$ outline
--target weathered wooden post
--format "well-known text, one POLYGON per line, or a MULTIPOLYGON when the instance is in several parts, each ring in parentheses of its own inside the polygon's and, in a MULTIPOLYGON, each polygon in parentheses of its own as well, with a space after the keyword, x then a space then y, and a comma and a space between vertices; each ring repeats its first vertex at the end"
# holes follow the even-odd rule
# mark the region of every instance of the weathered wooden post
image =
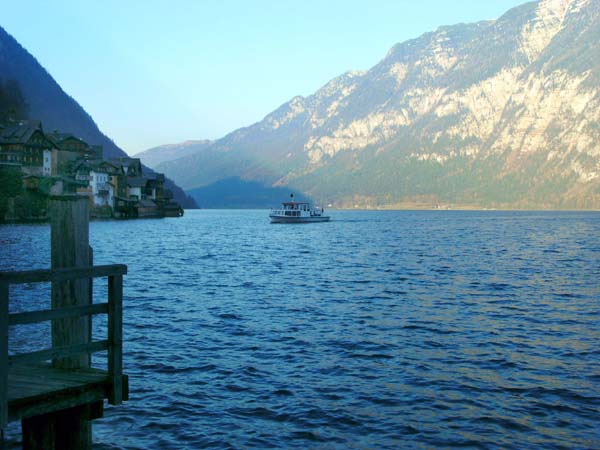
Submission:
MULTIPOLYGON (((52 197, 50 201, 51 235, 51 269, 78 267, 90 267, 89 226, 89 200, 85 197, 74 195, 52 197)), ((76 344, 89 343, 90 329, 89 318, 86 317, 52 320, 52 347, 59 347, 76 344)), ((85 305, 90 303, 90 281, 86 279, 52 283, 52 308, 85 305)), ((73 357, 57 359, 53 361, 53 366, 63 368, 84 368, 90 366, 90 356, 86 354, 73 357)))
MULTIPOLYGON (((51 269, 79 267, 90 266, 89 228, 89 200, 85 197, 74 195, 51 197, 49 207, 51 223, 51 269)), ((22 420, 23 447, 33 449, 51 448, 56 449, 91 449, 91 423, 85 407, 77 407, 71 409, 22 420)), ((91 317, 73 317, 52 320, 52 344, 54 348, 90 342, 91 317)), ((91 287, 89 279, 79 279, 52 283, 52 308, 86 305, 91 303, 91 287)), ((91 358, 89 354, 53 359, 53 367, 68 369, 89 368, 91 358)))

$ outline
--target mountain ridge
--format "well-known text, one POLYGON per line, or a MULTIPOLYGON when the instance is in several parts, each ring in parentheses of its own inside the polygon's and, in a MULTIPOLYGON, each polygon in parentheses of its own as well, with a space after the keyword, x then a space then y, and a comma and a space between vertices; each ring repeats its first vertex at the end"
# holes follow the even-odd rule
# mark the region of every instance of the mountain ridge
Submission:
POLYGON ((196 154, 160 164, 158 168, 179 181, 184 188, 202 188, 232 176, 274 187, 286 186, 344 208, 353 205, 379 207, 410 203, 441 203, 501 208, 600 208, 600 92, 598 88, 600 72, 600 0, 545 0, 523 4, 510 10, 496 20, 440 27, 415 39, 394 45, 380 62, 366 72, 346 72, 307 97, 296 96, 253 125, 232 132, 196 154))
POLYGON ((154 147, 136 154, 132 157, 140 158, 143 163, 152 168, 153 168, 163 162, 191 155, 209 146, 213 142, 210 140, 205 139, 201 140, 187 140, 179 143, 162 145, 154 147))

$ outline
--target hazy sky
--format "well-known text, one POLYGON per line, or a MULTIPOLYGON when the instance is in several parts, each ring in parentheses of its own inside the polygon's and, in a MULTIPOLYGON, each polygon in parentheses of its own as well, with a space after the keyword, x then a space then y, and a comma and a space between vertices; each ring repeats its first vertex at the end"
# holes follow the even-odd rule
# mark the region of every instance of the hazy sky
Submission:
POLYGON ((348 70, 365 70, 377 63, 393 45, 445 25, 496 18, 524 0, 299 0, 247 1, 117 0, 0 0, 0 24, 37 58, 68 94, 74 97, 95 120, 101 129, 126 151, 132 154, 160 144, 174 143, 189 139, 218 138, 237 128, 255 123, 295 95, 309 95, 333 78, 348 70))

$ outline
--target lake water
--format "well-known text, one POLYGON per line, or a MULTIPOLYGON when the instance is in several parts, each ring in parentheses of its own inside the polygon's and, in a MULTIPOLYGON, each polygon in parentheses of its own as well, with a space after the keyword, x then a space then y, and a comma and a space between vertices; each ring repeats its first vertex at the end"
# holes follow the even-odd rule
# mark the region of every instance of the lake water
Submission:
MULTIPOLYGON (((95 449, 294 448, 358 449, 435 448, 600 448, 600 213, 422 211, 418 212, 373 212, 331 211, 332 223, 299 225, 270 225, 265 211, 200 211, 189 211, 180 219, 94 222, 89 226, 96 264, 123 263, 129 266, 124 287, 124 366, 130 377, 130 401, 117 408, 106 407, 105 418, 94 422, 95 449)), ((0 226, 0 271, 49 267, 49 227, 45 225, 0 226)), ((15 289, 12 312, 48 302, 47 287, 15 289)), ((26 329, 11 336, 11 349, 45 342, 39 329, 26 329)), ((14 424, 7 437, 12 446, 19 436, 14 424)), ((96 282, 95 291, 100 301, 104 283, 96 282)))

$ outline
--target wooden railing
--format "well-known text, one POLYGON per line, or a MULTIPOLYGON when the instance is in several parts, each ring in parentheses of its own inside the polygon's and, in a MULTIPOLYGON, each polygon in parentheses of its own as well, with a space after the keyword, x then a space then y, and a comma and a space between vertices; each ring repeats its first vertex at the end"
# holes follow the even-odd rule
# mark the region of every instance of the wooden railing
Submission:
POLYGON ((122 295, 123 275, 127 273, 127 265, 101 265, 92 267, 16 272, 0 272, 0 427, 4 428, 8 419, 8 373, 10 366, 19 363, 36 363, 85 353, 89 354, 108 350, 108 379, 111 385, 108 401, 114 405, 122 403, 123 388, 122 383, 123 376, 122 367, 122 295), (56 347, 50 349, 8 356, 8 334, 9 326, 37 323, 51 320, 89 316, 97 314, 108 314, 108 335, 106 340, 91 341, 87 343, 56 347), (9 285, 16 284, 48 282, 61 282, 80 279, 88 279, 108 276, 108 302, 9 314, 9 285))

